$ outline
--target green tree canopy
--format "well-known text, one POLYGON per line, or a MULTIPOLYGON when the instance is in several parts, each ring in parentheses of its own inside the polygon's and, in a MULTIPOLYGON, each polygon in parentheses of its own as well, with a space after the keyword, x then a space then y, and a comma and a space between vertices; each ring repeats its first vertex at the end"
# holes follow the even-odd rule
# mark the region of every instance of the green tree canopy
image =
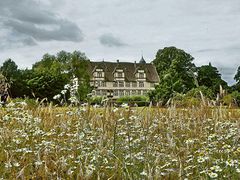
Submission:
MULTIPOLYGON (((30 81, 29 86, 34 86, 36 92, 40 92, 40 86, 36 85, 39 83, 41 84, 43 83, 42 79, 48 80, 50 76, 56 78, 60 78, 60 81, 58 83, 59 87, 62 86, 62 88, 58 88, 61 90, 63 88, 66 83, 70 83, 73 77, 77 77, 79 80, 79 84, 78 95, 80 100, 83 100, 90 91, 90 78, 87 69, 90 61, 89 60, 84 53, 83 53, 79 51, 75 51, 71 53, 65 51, 61 51, 55 56, 56 55, 45 54, 42 59, 34 64, 32 69, 36 74, 37 72, 37 78, 34 78, 34 81, 30 81), (60 83, 62 83, 62 85, 59 84, 60 83)), ((42 87, 41 93, 42 92, 44 92, 42 87)), ((44 85, 45 88, 48 85, 44 85)), ((35 94, 39 96, 37 93, 35 94)), ((55 92, 56 94, 56 91, 52 91, 55 92)), ((42 94, 41 97, 43 97, 42 94)))
POLYGON ((234 81, 235 79, 237 83, 240 83, 240 66, 239 66, 236 73, 234 77, 234 81))
POLYGON ((3 65, 1 66, 0 71, 2 74, 3 75, 7 78, 8 81, 11 81, 11 79, 16 77, 18 72, 18 67, 16 63, 12 60, 10 59, 6 59, 8 60, 4 61, 3 65))
POLYGON ((200 67, 197 68, 197 79, 200 86, 205 86, 209 88, 216 94, 219 90, 220 84, 223 88, 227 89, 227 84, 223 79, 222 81, 221 75, 216 67, 212 66, 210 62, 209 65, 204 65, 200 67))
POLYGON ((162 50, 159 50, 156 55, 155 59, 153 61, 159 75, 160 81, 159 85, 156 88, 156 92, 154 93, 157 98, 155 99, 159 99, 165 102, 171 97, 172 97, 174 93, 179 92, 184 93, 196 86, 195 85, 194 74, 196 68, 193 62, 193 57, 189 54, 182 50, 175 47, 167 47, 162 50))

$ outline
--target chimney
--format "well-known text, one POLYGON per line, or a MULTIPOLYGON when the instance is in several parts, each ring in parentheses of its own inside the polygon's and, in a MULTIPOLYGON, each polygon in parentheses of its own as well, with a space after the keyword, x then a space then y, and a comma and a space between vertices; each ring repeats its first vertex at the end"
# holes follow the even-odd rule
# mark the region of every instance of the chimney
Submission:
POLYGON ((117 63, 119 63, 119 60, 117 58, 117 63))

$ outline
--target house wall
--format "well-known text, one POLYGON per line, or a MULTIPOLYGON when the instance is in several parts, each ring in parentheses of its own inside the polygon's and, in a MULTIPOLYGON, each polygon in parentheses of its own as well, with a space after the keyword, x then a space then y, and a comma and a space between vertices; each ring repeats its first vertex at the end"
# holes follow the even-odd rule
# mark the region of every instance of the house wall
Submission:
POLYGON ((118 98, 124 96, 141 95, 145 95, 151 90, 155 90, 154 85, 158 84, 156 83, 147 82, 145 81, 129 82, 130 83, 130 87, 126 87, 127 83, 127 82, 123 81, 123 87, 121 87, 120 88, 119 83, 116 87, 115 82, 105 82, 99 86, 99 83, 95 83, 100 81, 93 81, 92 80, 91 85, 95 87, 93 91, 93 95, 96 96, 106 96, 109 89, 113 91, 113 98, 118 98), (142 83, 144 87, 140 87, 139 84, 139 82, 141 82, 142 83), (135 87, 134 88, 134 84, 135 82, 137 86, 135 87))
POLYGON ((118 67, 118 64, 116 64, 116 68, 112 69, 110 77, 105 77, 106 75, 102 67, 97 67, 92 70, 91 79, 91 84, 94 88, 93 93, 92 91, 93 96, 105 96, 109 95, 109 91, 112 92, 113 98, 118 98, 123 96, 142 95, 146 95, 150 90, 154 90, 157 83, 147 81, 148 77, 147 78, 146 70, 134 66, 134 71, 132 68, 131 75, 131 80, 128 79, 127 74, 127 73, 131 72, 125 67, 118 67), (128 82, 125 80, 131 81, 133 82, 128 82), (106 79, 112 79, 107 81, 106 80, 106 79), (126 74, 124 73, 127 72, 126 74))

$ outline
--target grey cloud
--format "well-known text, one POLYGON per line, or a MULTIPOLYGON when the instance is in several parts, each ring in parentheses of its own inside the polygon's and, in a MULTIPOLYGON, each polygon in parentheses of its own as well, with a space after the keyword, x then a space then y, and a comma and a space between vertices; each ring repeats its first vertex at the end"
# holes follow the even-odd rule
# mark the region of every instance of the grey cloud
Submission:
POLYGON ((228 68, 224 67, 220 67, 218 68, 220 72, 222 75, 223 79, 224 79, 231 85, 235 83, 234 77, 236 72, 236 68, 228 68))
POLYGON ((79 28, 74 24, 70 22, 66 21, 62 21, 61 24, 57 25, 57 29, 56 26, 49 30, 39 27, 32 23, 14 20, 8 20, 4 23, 7 27, 11 27, 12 30, 25 35, 33 38, 37 40, 44 41, 52 40, 67 41, 79 41, 83 40, 83 38, 79 33, 81 32, 79 28))
POLYGON ((108 47, 117 47, 126 46, 126 44, 124 43, 119 39, 115 37, 111 34, 105 34, 101 35, 99 39, 101 44, 108 47))
POLYGON ((201 53, 209 52, 216 51, 217 51, 217 49, 209 48, 207 49, 201 49, 196 51, 196 52, 201 53))
POLYGON ((14 39, 9 39, 1 40, 0 42, 0 46, 1 50, 4 50, 18 47, 27 46, 33 46, 37 45, 36 41, 35 41, 31 38, 20 38, 20 40, 18 39, 16 39, 12 38, 14 39))
POLYGON ((38 44, 34 41, 34 39, 33 38, 26 38, 22 40, 22 42, 24 45, 33 46, 38 44))
POLYGON ((74 23, 68 20, 59 17, 46 8, 41 6, 40 2, 38 2, 31 0, 24 0, 20 1, 16 0, 10 0, 6 1, 0 1, 0 18, 2 19, 2 23, 4 27, 10 30, 14 33, 18 35, 14 37, 23 41, 22 43, 26 45, 36 45, 36 41, 47 41, 51 40, 62 41, 69 41, 78 42, 83 40, 83 34, 80 28, 74 23), (25 36, 25 38, 17 38, 20 36, 25 36))

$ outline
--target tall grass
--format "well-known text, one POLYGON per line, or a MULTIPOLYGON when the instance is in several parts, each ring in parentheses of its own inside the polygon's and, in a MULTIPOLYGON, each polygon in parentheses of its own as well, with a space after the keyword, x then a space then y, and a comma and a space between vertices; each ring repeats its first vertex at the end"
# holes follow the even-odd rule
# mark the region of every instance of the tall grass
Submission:
POLYGON ((15 102, 1 108, 0 115, 0 178, 5 179, 101 179, 203 179, 213 178, 239 179, 240 175, 240 135, 239 131, 240 123, 240 111, 236 109, 230 109, 221 106, 213 107, 201 106, 184 109, 171 106, 167 108, 147 107, 140 108, 124 106, 118 108, 106 105, 102 108, 95 108, 91 106, 73 107, 55 107, 51 105, 47 106, 40 105, 32 108, 22 102, 15 102))

